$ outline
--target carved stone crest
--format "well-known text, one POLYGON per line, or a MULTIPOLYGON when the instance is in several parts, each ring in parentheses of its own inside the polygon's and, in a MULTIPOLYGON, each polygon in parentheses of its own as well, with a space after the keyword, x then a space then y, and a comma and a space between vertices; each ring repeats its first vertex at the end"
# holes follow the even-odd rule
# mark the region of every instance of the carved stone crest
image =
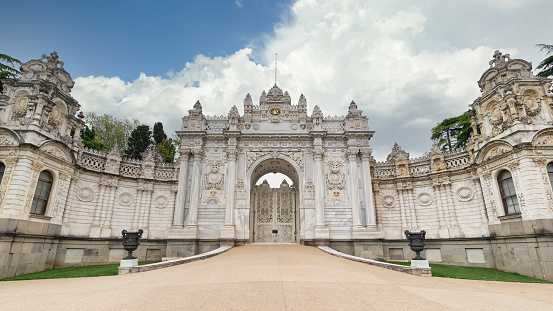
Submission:
POLYGON ((341 190, 345 189, 345 178, 344 174, 340 171, 340 167, 337 161, 334 161, 331 166, 330 172, 326 175, 326 184, 327 190, 332 190, 337 189, 341 190))
POLYGON ((211 164, 211 170, 206 175, 205 173, 204 184, 204 188, 206 189, 223 190, 224 182, 224 176, 220 171, 220 169, 219 164, 215 163, 211 164))

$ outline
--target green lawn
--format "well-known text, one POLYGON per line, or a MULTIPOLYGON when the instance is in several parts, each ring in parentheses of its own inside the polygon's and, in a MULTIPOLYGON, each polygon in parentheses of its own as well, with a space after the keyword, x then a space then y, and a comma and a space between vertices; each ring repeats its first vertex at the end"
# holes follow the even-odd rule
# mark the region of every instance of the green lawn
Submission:
MULTIPOLYGON (((476 267, 459 266, 438 264, 432 264, 431 262, 430 266, 432 269, 432 276, 437 277, 443 277, 465 279, 494 281, 513 282, 536 283, 553 283, 545 280, 537 279, 513 273, 505 272, 495 269, 476 267)), ((387 261, 387 262, 396 264, 409 266, 411 262, 403 262, 387 261)))
MULTIPOLYGON (((118 275, 118 268, 119 264, 107 264, 105 265, 79 266, 77 267, 69 267, 53 269, 32 273, 1 279, 0 281, 7 281, 24 280, 41 279, 64 278, 93 277, 97 276, 118 275)), ((149 262, 140 262, 139 265, 154 263, 156 261, 151 261, 149 262)))

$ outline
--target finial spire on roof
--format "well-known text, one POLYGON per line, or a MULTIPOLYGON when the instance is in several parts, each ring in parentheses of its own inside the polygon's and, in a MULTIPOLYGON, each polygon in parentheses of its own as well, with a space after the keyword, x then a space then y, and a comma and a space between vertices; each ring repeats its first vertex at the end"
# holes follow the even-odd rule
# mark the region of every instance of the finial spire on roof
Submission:
POLYGON ((275 53, 275 87, 277 84, 277 62, 278 58, 277 57, 277 53, 275 53))

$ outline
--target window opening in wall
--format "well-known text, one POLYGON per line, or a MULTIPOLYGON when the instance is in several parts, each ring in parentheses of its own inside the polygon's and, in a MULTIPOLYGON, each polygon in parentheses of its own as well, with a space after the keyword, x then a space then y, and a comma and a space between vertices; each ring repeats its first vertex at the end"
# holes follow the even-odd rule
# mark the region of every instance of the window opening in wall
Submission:
POLYGON ((511 173, 505 170, 498 175, 498 181, 500 188, 502 199, 503 204, 506 215, 515 214, 519 214, 520 210, 518 201, 511 173))
POLYGON ((0 185, 3 179, 3 177, 5 170, 5 166, 4 164, 0 162, 0 185))
POLYGON ((51 174, 46 171, 42 171, 39 176, 39 179, 37 183, 31 208, 31 214, 38 214, 43 215, 45 211, 47 205, 53 178, 51 174))
POLYGON ((547 166, 547 171, 551 186, 553 189, 553 163, 549 163, 547 166))

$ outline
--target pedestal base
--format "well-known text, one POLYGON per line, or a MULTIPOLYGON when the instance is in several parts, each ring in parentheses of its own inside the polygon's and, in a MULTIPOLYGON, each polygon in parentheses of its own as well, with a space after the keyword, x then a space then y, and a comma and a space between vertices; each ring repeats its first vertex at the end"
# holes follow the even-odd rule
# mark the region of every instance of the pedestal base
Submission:
POLYGON ((118 275, 121 275, 129 273, 132 268, 138 266, 138 259, 123 259, 122 261, 121 259, 120 265, 118 268, 118 275))
POLYGON ((221 234, 220 239, 223 240, 234 240, 235 238, 235 227, 234 225, 226 224, 228 225, 224 225, 221 230, 221 234))
POLYGON ((325 225, 316 225, 315 228, 315 239, 318 240, 329 240, 330 238, 329 230, 327 226, 325 225))
POLYGON ((429 268, 429 264, 427 260, 411 260, 411 267, 422 268, 429 268))
POLYGON ((197 238, 198 230, 198 226, 195 224, 190 224, 192 225, 187 225, 184 229, 184 239, 195 239, 197 238))

